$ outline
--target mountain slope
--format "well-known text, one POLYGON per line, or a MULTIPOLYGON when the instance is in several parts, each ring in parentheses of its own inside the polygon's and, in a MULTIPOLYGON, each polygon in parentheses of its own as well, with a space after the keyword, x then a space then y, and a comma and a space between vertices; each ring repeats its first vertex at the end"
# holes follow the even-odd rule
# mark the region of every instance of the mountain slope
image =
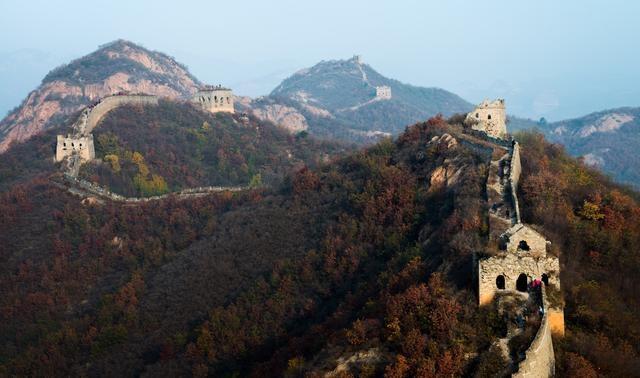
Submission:
POLYGON ((640 108, 625 107, 593 113, 579 118, 546 124, 539 126, 545 133, 550 140, 561 143, 565 146, 568 152, 575 156, 583 156, 586 163, 597 167, 610 174, 618 181, 640 187, 640 108))
POLYGON ((95 52, 52 70, 43 80, 40 86, 29 94, 22 104, 7 115, 0 123, 0 152, 6 151, 11 143, 25 141, 30 137, 62 122, 66 117, 92 102, 105 96, 123 91, 152 94, 173 98, 185 97, 195 92, 199 83, 197 79, 190 74, 185 67, 163 53, 151 51, 127 41, 119 40, 102 46, 95 52))
MULTIPOLYGON (((339 143, 322 142, 303 135, 295 137, 281 129, 253 118, 249 120, 225 113, 216 114, 200 111, 186 102, 161 99, 157 105, 141 106, 130 105, 117 108, 108 113, 94 130, 96 159, 81 166, 80 177, 122 195, 133 197, 143 197, 195 187, 216 186, 275 185, 289 172, 305 165, 316 167, 352 148, 339 143)), ((39 176, 44 177, 61 172, 61 163, 53 163, 52 158, 55 153, 56 134, 66 133, 70 126, 61 126, 48 130, 23 143, 18 144, 0 156, 0 191, 39 176)))
POLYGON ((238 116, 224 113, 212 114, 196 109, 188 103, 160 100, 159 106, 137 107, 121 107, 111 112, 94 131, 96 143, 96 161, 82 167, 80 176, 100 184, 117 193, 129 196, 146 196, 193 187, 218 186, 273 185, 279 182, 286 173, 302 166, 316 167, 350 148, 339 143, 320 142, 311 137, 289 135, 286 131, 255 119, 239 121, 238 116), (156 178, 162 189, 145 187, 149 180, 140 180, 140 169, 149 171, 149 175, 156 178))
MULTIPOLYGON (((36 176, 0 193, 0 288, 0 371, 3 375, 288 376, 320 376, 333 370, 363 376, 493 376, 503 368, 501 356, 491 352, 490 344, 501 334, 506 322, 493 308, 478 309, 473 287, 472 253, 494 247, 487 244, 486 176, 490 155, 473 144, 462 128, 436 119, 410 127, 395 141, 388 140, 316 169, 300 169, 273 190, 257 190, 178 201, 171 200, 134 205, 84 203, 36 176)), ((640 282, 635 272, 640 266, 640 209, 635 194, 621 189, 534 134, 519 135, 522 146, 521 204, 524 221, 542 226, 560 252, 568 331, 566 341, 557 344, 559 376, 631 376, 637 371, 640 298, 631 294, 640 282)))
POLYGON ((259 99, 247 105, 257 110, 257 114, 294 131, 308 128, 310 133, 319 135, 352 140, 364 140, 385 133, 398 135, 406 126, 439 113, 446 115, 471 111, 473 106, 454 94, 438 88, 425 88, 412 86, 383 76, 368 65, 361 62, 359 56, 348 60, 323 61, 310 68, 299 71, 285 80, 266 98, 259 99), (391 97, 376 96, 376 87, 390 87, 391 97), (284 112, 274 112, 274 107, 286 107, 284 112))

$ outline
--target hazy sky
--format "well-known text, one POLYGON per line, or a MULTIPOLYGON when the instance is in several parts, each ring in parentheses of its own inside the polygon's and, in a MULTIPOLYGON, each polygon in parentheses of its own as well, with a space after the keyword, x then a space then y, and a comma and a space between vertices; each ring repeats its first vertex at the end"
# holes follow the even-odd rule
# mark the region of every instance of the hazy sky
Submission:
POLYGON ((255 96, 268 93, 284 78, 301 68, 310 66, 321 60, 348 58, 356 53, 383 75, 416 85, 443 87, 475 103, 486 97, 506 97, 509 113, 536 118, 543 116, 554 120, 619 106, 640 106, 640 1, 604 0, 471 1, 467 0, 427 1, 324 0, 320 1, 282 0, 172 1, 0 0, 0 116, 17 105, 51 68, 95 50, 99 44, 123 38, 172 55, 187 66, 202 81, 232 86, 237 93, 255 96))

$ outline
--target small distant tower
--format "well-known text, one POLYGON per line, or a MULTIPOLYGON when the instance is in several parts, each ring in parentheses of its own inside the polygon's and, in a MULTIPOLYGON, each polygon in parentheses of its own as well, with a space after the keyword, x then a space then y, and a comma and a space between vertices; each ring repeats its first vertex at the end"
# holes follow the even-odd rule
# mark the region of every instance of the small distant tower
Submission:
POLYGON ((55 161, 58 162, 64 160, 65 158, 74 154, 78 154, 81 161, 90 161, 94 159, 95 155, 93 134, 82 136, 73 136, 69 135, 65 136, 61 135, 57 135, 57 141, 55 161))
POLYGON ((388 100, 392 98, 391 89, 389 86, 377 86, 376 89, 376 98, 383 100, 388 100))
POLYGON ((353 56, 352 59, 355 63, 359 65, 363 64, 362 56, 357 54, 353 56))
POLYGON ((497 99, 493 101, 485 100, 475 108, 472 112, 467 114, 465 122, 472 125, 472 129, 486 132, 487 135, 497 138, 505 138, 507 133, 506 126, 506 116, 505 103, 504 99, 497 99))
POLYGON ((234 113, 234 103, 232 90, 221 86, 222 85, 212 86, 208 85, 201 88, 191 99, 192 102, 199 105, 204 110, 212 113, 223 112, 234 113))

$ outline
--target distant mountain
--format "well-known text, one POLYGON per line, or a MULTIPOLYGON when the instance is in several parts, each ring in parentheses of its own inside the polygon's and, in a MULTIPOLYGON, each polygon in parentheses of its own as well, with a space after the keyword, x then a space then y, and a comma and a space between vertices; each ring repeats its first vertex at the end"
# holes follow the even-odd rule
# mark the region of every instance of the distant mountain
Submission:
POLYGON ((579 118, 550 123, 538 123, 537 127, 544 132, 550 140, 563 144, 569 153, 575 156, 584 157, 585 163, 595 166, 612 175, 617 181, 634 185, 640 187, 640 108, 625 107, 593 113, 579 118))
POLYGON ((243 105, 250 107, 256 116, 269 120, 293 131, 308 130, 312 134, 343 139, 360 141, 388 134, 397 135, 408 125, 438 114, 449 115, 456 113, 466 113, 472 109, 472 105, 453 93, 437 88, 429 88, 417 87, 384 77, 357 57, 347 60, 323 61, 310 68, 301 70, 285 80, 266 97, 252 101, 246 100, 243 105), (385 93, 386 87, 390 90, 390 94, 385 93))
POLYGON ((51 128, 84 106, 102 97, 122 91, 147 93, 172 98, 186 97, 195 92, 199 82, 186 68, 171 57, 162 53, 148 50, 128 41, 118 40, 101 46, 97 51, 52 70, 42 81, 41 85, 29 94, 22 104, 7 115, 0 123, 0 152, 5 151, 12 142, 21 142, 42 131, 51 128))

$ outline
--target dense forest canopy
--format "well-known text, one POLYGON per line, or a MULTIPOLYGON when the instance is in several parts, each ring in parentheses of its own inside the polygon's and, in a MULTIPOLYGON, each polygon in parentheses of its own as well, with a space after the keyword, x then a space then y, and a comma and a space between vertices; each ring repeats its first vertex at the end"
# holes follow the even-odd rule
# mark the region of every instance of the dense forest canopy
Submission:
MULTIPOLYGON (((139 205, 87 204, 54 186, 40 173, 15 182, 0 194, 0 268, 2 272, 0 307, 0 372, 4 375, 74 375, 317 376, 336 369, 340 357, 345 363, 344 375, 404 377, 468 375, 493 376, 504 368, 502 356, 489 346, 506 326, 493 307, 478 309, 472 276, 472 254, 488 247, 485 192, 487 157, 463 142, 453 145, 432 142, 435 135, 463 133, 462 127, 437 118, 410 127, 394 141, 387 139, 371 147, 314 167, 299 167, 279 184, 238 193, 224 193, 183 201, 170 200, 139 205), (460 171, 457 181, 437 180, 433 173, 441 169, 460 171)), ((522 147, 521 205, 526 222, 542 226, 561 256, 567 337, 555 342, 558 373, 564 376, 632 376, 638 371, 640 298, 633 294, 639 279, 640 208, 635 194, 568 156, 559 146, 548 144, 540 134, 518 134, 522 147)), ((142 142, 118 137, 118 148, 141 153, 153 173, 162 174, 170 187, 186 177, 173 168, 196 156, 185 152, 175 165, 161 166, 152 145, 145 151, 142 142)), ((188 128, 173 128, 176 140, 195 141, 203 123, 193 120, 188 128)), ((154 114, 124 108, 126 115, 153 129, 154 114)), ((116 132, 107 119, 103 136, 116 132)), ((161 146, 166 137, 153 136, 161 146)), ((228 120, 215 118, 224 127, 228 120)))

